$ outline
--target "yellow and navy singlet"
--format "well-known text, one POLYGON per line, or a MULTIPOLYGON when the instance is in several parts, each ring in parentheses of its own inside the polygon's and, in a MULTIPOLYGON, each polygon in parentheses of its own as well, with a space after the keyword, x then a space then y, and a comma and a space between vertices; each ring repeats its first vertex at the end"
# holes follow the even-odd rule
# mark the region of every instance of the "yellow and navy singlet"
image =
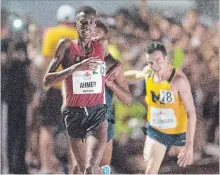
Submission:
POLYGON ((146 95, 145 100, 147 104, 147 120, 150 126, 161 132, 165 133, 166 134, 179 134, 185 132, 186 132, 187 124, 187 113, 186 113, 184 105, 178 93, 179 92, 173 92, 171 88, 172 79, 175 77, 176 72, 176 68, 173 68, 170 76, 167 80, 160 83, 157 83, 153 81, 154 74, 153 72, 145 79, 146 83, 146 95))

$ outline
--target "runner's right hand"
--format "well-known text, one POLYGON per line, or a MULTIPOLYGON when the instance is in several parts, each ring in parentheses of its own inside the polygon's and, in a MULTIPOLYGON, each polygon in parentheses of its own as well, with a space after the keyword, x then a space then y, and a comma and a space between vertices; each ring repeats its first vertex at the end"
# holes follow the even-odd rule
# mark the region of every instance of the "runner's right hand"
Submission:
POLYGON ((78 64, 76 68, 79 72, 80 69, 81 71, 84 70, 89 70, 93 71, 97 69, 98 65, 102 63, 98 57, 89 57, 91 58, 86 58, 88 59, 83 60, 79 63, 78 64))

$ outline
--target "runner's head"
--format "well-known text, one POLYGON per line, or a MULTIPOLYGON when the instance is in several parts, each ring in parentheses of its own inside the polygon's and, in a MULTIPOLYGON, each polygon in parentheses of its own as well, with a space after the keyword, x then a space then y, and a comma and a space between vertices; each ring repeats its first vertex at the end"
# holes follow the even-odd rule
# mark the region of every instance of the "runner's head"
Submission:
POLYGON ((153 71, 158 72, 160 72, 167 68, 168 64, 169 66, 169 61, 166 50, 163 44, 158 42, 152 42, 147 46, 146 51, 147 63, 150 64, 151 67, 153 71))
POLYGON ((66 23, 73 24, 75 20, 75 9, 69 5, 63 5, 59 7, 57 11, 57 18, 58 22, 62 23, 66 23))
POLYGON ((100 20, 97 20, 96 25, 95 34, 94 32, 94 37, 96 37, 105 38, 108 33, 108 28, 106 24, 100 20))
POLYGON ((76 25, 78 33, 80 38, 89 39, 91 39, 95 29, 96 25, 96 10, 94 9, 90 6, 83 6, 78 9, 77 8, 76 15, 76 25))

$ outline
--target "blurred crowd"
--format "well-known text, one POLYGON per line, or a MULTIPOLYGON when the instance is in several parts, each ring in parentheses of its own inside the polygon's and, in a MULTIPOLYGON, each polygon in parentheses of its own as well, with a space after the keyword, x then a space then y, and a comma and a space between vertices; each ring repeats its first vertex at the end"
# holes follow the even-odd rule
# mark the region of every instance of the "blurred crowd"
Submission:
MULTIPOLYGON (((109 25, 109 49, 111 54, 123 64, 124 71, 129 70, 142 70, 146 65, 144 50, 147 44, 152 41, 159 41, 164 43, 168 51, 171 64, 179 69, 183 70, 189 79, 191 86, 196 107, 198 119, 195 140, 195 156, 198 162, 205 156, 215 156, 216 149, 214 148, 219 146, 218 134, 219 116, 219 66, 218 62, 219 54, 219 34, 220 20, 212 20, 204 16, 200 15, 196 9, 188 9, 181 19, 171 16, 149 12, 145 1, 141 0, 138 6, 131 9, 123 8, 118 9, 114 14, 110 15, 99 13, 99 17, 109 25)), ((23 144, 27 143, 23 154, 26 154, 26 164, 33 169, 39 169, 40 164, 39 159, 39 113, 38 108, 40 101, 38 97, 41 93, 42 89, 42 79, 44 72, 42 64, 43 60, 41 54, 43 36, 46 29, 39 26, 26 17, 23 18, 24 24, 23 28, 17 31, 11 29, 8 16, 10 12, 2 10, 1 39, 1 97, 2 121, 4 121, 4 115, 26 123, 26 127, 19 128, 19 125, 9 128, 10 124, 2 122, 2 125, 7 125, 7 130, 24 133, 22 139, 24 139, 23 144)), ((123 105, 118 99, 114 98, 114 103, 116 119, 116 131, 114 144, 112 164, 116 172, 129 173, 135 173, 142 172, 144 165, 141 158, 144 144, 144 136, 141 129, 146 120, 146 110, 142 103, 138 100, 143 92, 143 83, 133 81, 128 83, 131 91, 137 101, 129 106, 123 105)), ((169 151, 170 157, 175 156, 175 148, 169 151)), ((4 127, 2 127, 2 133, 5 133, 4 127)), ((26 145, 19 145, 21 149, 26 145)), ((56 162, 53 167, 56 168, 56 162)), ((3 135, 2 139, 6 139, 3 135)))

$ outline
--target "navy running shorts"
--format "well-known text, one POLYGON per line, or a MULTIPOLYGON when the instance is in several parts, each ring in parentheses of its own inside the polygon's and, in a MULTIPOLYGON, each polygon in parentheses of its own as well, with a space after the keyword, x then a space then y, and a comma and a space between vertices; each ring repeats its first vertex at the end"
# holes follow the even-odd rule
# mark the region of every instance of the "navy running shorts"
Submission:
POLYGON ((113 102, 112 103, 113 94, 112 90, 108 87, 106 85, 105 92, 105 96, 107 108, 107 112, 106 113, 108 121, 108 125, 107 138, 107 142, 108 142, 113 139, 114 135, 114 127, 115 129, 114 123, 115 125, 114 109, 113 102))
POLYGON ((167 147, 167 151, 173 146, 184 146, 186 141, 186 133, 184 132, 185 133, 175 134, 166 134, 159 131, 155 129, 148 124, 147 124, 145 128, 145 133, 144 131, 145 135, 146 135, 155 140, 156 140, 161 143, 167 147))
POLYGON ((114 123, 115 123, 113 119, 111 120, 108 119, 108 124, 107 137, 107 142, 111 141, 113 139, 114 135, 115 126, 114 123))

